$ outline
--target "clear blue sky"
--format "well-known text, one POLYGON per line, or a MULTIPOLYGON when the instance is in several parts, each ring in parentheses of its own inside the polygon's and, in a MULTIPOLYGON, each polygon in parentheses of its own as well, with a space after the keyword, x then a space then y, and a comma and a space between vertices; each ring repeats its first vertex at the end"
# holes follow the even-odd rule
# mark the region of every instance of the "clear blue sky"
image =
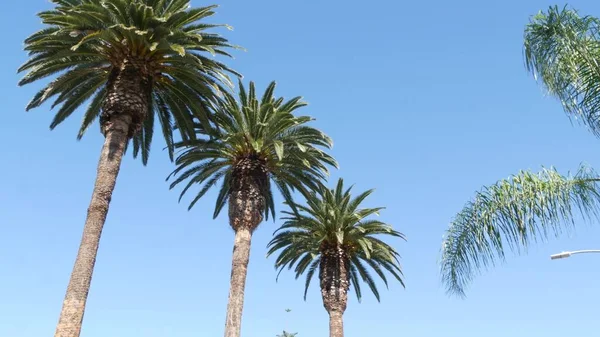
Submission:
MULTIPOLYGON (((440 283, 437 264, 442 236, 451 219, 478 188, 523 169, 554 165, 563 172, 576 169, 583 160, 600 170, 600 142, 579 125, 572 126, 556 101, 545 94, 523 68, 522 35, 529 16, 550 5, 553 1, 390 1, 326 1, 222 0, 216 20, 235 26, 235 31, 222 31, 230 40, 247 48, 228 63, 260 86, 277 79, 281 96, 303 95, 310 104, 303 112, 319 119, 314 124, 335 138, 334 154, 341 163, 340 175, 359 190, 377 188, 368 205, 388 206, 381 216, 408 236, 409 242, 397 245, 402 255, 407 284, 406 291, 395 285, 383 293, 380 305, 368 294, 360 305, 352 298, 345 316, 347 337, 377 336, 444 337, 531 337, 598 336, 600 256, 579 256, 563 261, 550 261, 548 255, 565 250, 600 247, 598 227, 582 225, 572 238, 564 237, 532 248, 527 256, 510 256, 506 264, 477 277, 465 300, 447 297, 440 283)), ((18 88, 15 70, 26 58, 21 41, 41 26, 34 13, 50 6, 46 0, 6 1, 2 26, 2 102, 0 186, 0 336, 16 337, 52 336, 80 238, 103 138, 95 126, 80 143, 74 140, 81 114, 52 132, 47 129, 53 115, 48 106, 26 113, 23 109, 37 87, 18 88)), ((228 290, 233 234, 224 216, 212 221, 213 193, 189 213, 163 180, 173 168, 157 137, 148 168, 127 156, 119 178, 101 244, 84 323, 83 337, 154 337, 221 336, 228 290)), ((256 232, 248 277, 243 329, 244 337, 270 337, 285 328, 299 333, 299 337, 327 336, 328 323, 317 286, 312 288, 306 303, 302 299, 303 283, 286 274, 276 283, 272 260, 265 259, 265 246, 278 223, 267 222, 256 232)), ((600 3, 589 0, 570 3, 581 12, 600 16, 600 3)), ((209 4, 193 0, 195 6, 209 4)))

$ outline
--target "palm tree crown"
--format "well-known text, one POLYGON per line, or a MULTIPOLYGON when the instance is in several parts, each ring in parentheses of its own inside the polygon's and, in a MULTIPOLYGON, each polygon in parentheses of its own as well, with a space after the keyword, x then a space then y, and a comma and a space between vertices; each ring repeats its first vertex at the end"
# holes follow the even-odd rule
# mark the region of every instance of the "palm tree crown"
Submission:
POLYGON ((204 184, 189 206, 190 209, 214 185, 222 179, 222 183, 216 203, 214 217, 216 217, 227 202, 227 197, 239 190, 249 181, 257 186, 259 197, 264 199, 264 204, 260 205, 260 211, 268 218, 269 210, 274 217, 275 209, 270 185, 273 181, 285 199, 291 201, 293 189, 306 194, 310 190, 318 187, 328 174, 327 165, 337 167, 336 160, 319 148, 331 148, 332 140, 318 129, 304 125, 313 119, 305 116, 293 116, 295 110, 306 105, 298 96, 287 101, 274 96, 275 82, 270 83, 260 101, 256 95, 255 85, 251 81, 248 92, 240 81, 239 88, 239 102, 231 94, 225 94, 223 102, 214 114, 214 122, 219 130, 218 135, 210 139, 198 139, 189 143, 178 144, 185 148, 176 161, 178 167, 172 174, 182 174, 171 184, 171 188, 184 181, 188 181, 180 196, 180 200, 193 185, 204 184))
POLYGON ((367 267, 371 267, 387 286, 388 282, 384 272, 385 269, 404 286, 403 275, 399 262, 399 255, 395 249, 377 237, 379 235, 388 235, 404 239, 404 235, 382 221, 366 218, 379 212, 383 208, 359 208, 361 204, 374 190, 369 190, 352 198, 351 187, 345 190, 341 178, 334 189, 323 188, 307 197, 307 206, 295 205, 299 212, 286 212, 285 223, 277 230, 276 235, 269 244, 268 256, 280 251, 275 263, 276 268, 281 270, 295 268, 296 279, 306 272, 305 299, 311 280, 319 267, 321 282, 326 274, 336 274, 340 263, 345 265, 344 269, 349 271, 348 280, 339 279, 334 282, 340 283, 349 282, 354 287, 357 298, 361 300, 360 280, 365 281, 379 302, 380 297, 376 284, 367 267), (331 250, 341 250, 342 260, 329 263, 331 250))
POLYGON ((578 212, 584 219, 597 218, 600 214, 600 179, 594 171, 583 165, 574 176, 562 176, 554 169, 544 169, 538 174, 522 171, 516 175, 485 188, 476 194, 474 199, 466 204, 462 211, 456 215, 445 236, 442 248, 441 270, 443 281, 446 285, 448 292, 462 296, 466 287, 480 269, 493 265, 498 259, 503 260, 505 255, 504 249, 507 247, 518 252, 538 240, 542 240, 553 234, 558 235, 574 226, 574 217, 578 212))
POLYGON ((600 69, 598 65, 600 61, 600 19, 588 16, 580 16, 577 12, 566 7, 559 9, 556 5, 549 8, 547 12, 540 12, 535 15, 525 29, 524 50, 528 70, 541 79, 551 94, 559 98, 566 112, 587 126, 596 136, 600 136, 600 69))
POLYGON ((278 337, 293 337, 297 336, 297 333, 288 333, 290 332, 283 331, 282 334, 275 336, 278 337))
POLYGON ((100 116, 101 126, 110 119, 111 110, 105 105, 111 100, 110 85, 123 73, 142 78, 142 92, 127 98, 142 101, 145 114, 132 113, 132 126, 129 132, 134 142, 134 157, 141 150, 143 163, 147 162, 156 114, 172 157, 173 142, 172 127, 175 123, 185 140, 194 136, 193 120, 199 120, 209 129, 209 108, 215 100, 213 90, 221 88, 221 83, 229 83, 227 73, 233 71, 225 65, 205 55, 210 54, 228 55, 224 48, 234 47, 217 34, 206 33, 207 29, 218 26, 199 22, 213 14, 214 6, 190 9, 190 0, 52 0, 56 7, 38 14, 47 27, 30 36, 25 42, 25 48, 31 58, 19 68, 19 72, 28 71, 18 84, 23 85, 54 75, 59 75, 35 95, 27 107, 28 110, 39 106, 51 98, 56 97, 52 107, 60 106, 50 126, 52 130, 87 101, 91 102, 86 111, 78 135, 79 139, 95 119, 100 116))

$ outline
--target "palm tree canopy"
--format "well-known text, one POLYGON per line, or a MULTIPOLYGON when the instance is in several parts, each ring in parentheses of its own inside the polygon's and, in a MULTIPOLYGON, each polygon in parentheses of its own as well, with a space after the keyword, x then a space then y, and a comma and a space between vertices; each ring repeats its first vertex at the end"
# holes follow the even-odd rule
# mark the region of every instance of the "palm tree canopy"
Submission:
POLYGON ((577 12, 566 7, 560 9, 555 6, 549 8, 547 12, 540 12, 532 18, 525 30, 524 49, 527 68, 536 78, 540 78, 547 88, 550 94, 560 99, 565 110, 569 115, 580 121, 590 129, 595 135, 600 137, 600 21, 596 18, 588 16, 580 16, 577 12))
POLYGON ((277 335, 276 337, 293 337, 297 336, 297 333, 291 333, 284 331, 283 331, 281 335, 277 335))
POLYGON ((224 38, 205 30, 218 26, 201 22, 213 14, 214 7, 190 8, 190 0, 52 0, 56 7, 38 14, 46 26, 25 40, 25 49, 31 58, 19 68, 19 72, 27 72, 18 85, 24 85, 51 76, 56 78, 38 92, 27 106, 27 110, 37 107, 55 96, 52 108, 60 106, 50 126, 51 130, 71 116, 77 108, 89 101, 78 135, 79 140, 91 124, 101 113, 107 84, 114 69, 118 69, 125 62, 135 64, 141 75, 151 80, 150 102, 147 116, 134 136, 134 157, 141 150, 143 163, 147 162, 156 113, 172 159, 173 155, 173 124, 178 127, 184 140, 194 136, 193 120, 197 120, 209 128, 209 108, 216 99, 214 91, 223 90, 222 84, 229 84, 228 73, 236 73, 209 55, 229 55, 225 50, 233 46, 224 38))
POLYGON ((337 161, 320 148, 329 149, 332 145, 332 140, 321 131, 306 125, 313 118, 305 116, 294 116, 293 112, 306 105, 299 96, 286 101, 282 98, 274 96, 276 82, 271 82, 261 98, 257 98, 255 84, 251 82, 247 91, 240 80, 239 87, 239 101, 232 95, 225 93, 223 101, 214 114, 214 122, 218 129, 218 135, 209 139, 199 139, 178 144, 183 150, 176 160, 177 168, 171 176, 181 173, 179 177, 171 183, 171 188, 186 180, 188 181, 180 195, 180 200, 193 185, 204 185, 189 205, 189 210, 214 185, 222 181, 213 216, 216 217, 227 202, 227 197, 232 190, 232 180, 237 168, 247 160, 257 161, 261 165, 268 176, 265 186, 261 186, 261 192, 266 201, 265 215, 267 219, 270 212, 275 218, 275 209, 270 184, 272 180, 285 199, 292 202, 292 191, 297 190, 304 194, 308 194, 308 190, 318 188, 329 173, 327 166, 337 167, 337 161))
POLYGON ((383 281, 387 287, 388 283, 384 270, 388 271, 392 276, 404 286, 403 275, 399 261, 400 256, 395 249, 377 237, 379 235, 388 235, 405 239, 404 235, 380 220, 368 219, 371 215, 378 215, 383 208, 360 208, 361 204, 374 190, 368 190, 353 198, 351 194, 352 186, 344 191, 343 180, 339 179, 335 189, 321 188, 318 193, 314 192, 308 196, 306 206, 296 204, 297 212, 286 211, 285 223, 277 230, 275 236, 268 245, 268 256, 280 251, 274 266, 281 271, 295 267, 296 279, 307 271, 304 296, 305 300, 311 280, 320 264, 323 247, 334 246, 342 247, 350 267, 350 283, 354 288, 359 302, 362 296, 360 285, 360 280, 366 283, 379 302, 380 297, 375 281, 368 269, 369 266, 383 281))
POLYGON ((456 215, 446 233, 442 248, 441 268, 442 278, 449 292, 463 297, 465 288, 479 270, 495 264, 497 260, 504 260, 506 248, 519 252, 538 240, 545 240, 551 235, 558 235, 573 228, 576 214, 582 216, 585 221, 600 216, 600 188, 598 175, 592 170, 583 165, 575 175, 562 176, 554 168, 544 169, 538 174, 522 171, 515 175, 503 180, 476 193, 475 198, 466 204, 462 211, 456 215))

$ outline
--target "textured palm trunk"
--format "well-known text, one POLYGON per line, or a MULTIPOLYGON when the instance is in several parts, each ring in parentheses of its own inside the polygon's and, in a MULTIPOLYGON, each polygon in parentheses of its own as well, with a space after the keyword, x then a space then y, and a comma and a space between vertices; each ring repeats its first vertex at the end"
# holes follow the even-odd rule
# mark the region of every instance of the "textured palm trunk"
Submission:
POLYGON ((232 267, 230 283, 230 287, 227 310, 225 334, 226 337, 239 337, 241 332, 241 327, 247 269, 249 261, 252 232, 244 227, 236 231, 235 238, 232 261, 232 267))
POLYGON ((330 337, 342 337, 344 336, 343 325, 343 312, 337 311, 332 311, 330 312, 329 313, 329 319, 330 337))
POLYGON ((125 67, 114 71, 107 85, 108 93, 104 105, 101 120, 102 129, 105 139, 97 169, 97 175, 91 201, 89 206, 79 249, 72 272, 54 337, 79 337, 81 330, 83 318, 102 231, 106 220, 112 195, 120 168, 122 158, 130 138, 138 127, 141 120, 145 115, 148 105, 145 94, 140 94, 145 88, 138 73, 125 67))
POLYGON ((240 162, 234 170, 234 175, 232 181, 232 189, 229 199, 229 214, 230 224, 236 233, 232 261, 232 267, 224 337, 240 337, 245 288, 251 245, 251 237, 253 232, 262 220, 265 207, 265 201, 263 195, 263 189, 268 178, 266 172, 260 162, 248 159, 240 162))
POLYGON ((348 264, 344 251, 338 247, 325 247, 322 252, 320 267, 320 283, 324 306, 328 313, 330 318, 330 337, 344 337, 343 326, 343 315, 347 306, 347 293, 350 285, 349 281, 348 264))

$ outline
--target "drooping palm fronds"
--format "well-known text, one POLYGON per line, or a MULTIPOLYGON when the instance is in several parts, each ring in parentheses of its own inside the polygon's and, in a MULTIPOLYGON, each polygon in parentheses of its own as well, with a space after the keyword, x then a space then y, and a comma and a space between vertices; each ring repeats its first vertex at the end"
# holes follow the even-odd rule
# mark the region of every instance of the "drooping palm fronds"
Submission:
POLYGON ((303 194, 320 186, 328 174, 328 166, 338 167, 336 160, 324 151, 332 146, 332 140, 322 132, 308 125, 312 118, 305 116, 295 116, 293 112, 306 105, 299 96, 288 100, 274 95, 275 82, 271 82, 260 99, 257 95, 255 85, 251 82, 247 91, 240 80, 238 99, 226 92, 222 101, 217 107, 214 116, 214 121, 217 131, 208 138, 202 138, 177 144, 183 150, 175 162, 178 166, 171 176, 181 174, 171 183, 171 188, 186 181, 179 200, 194 186, 201 187, 189 205, 190 210, 216 183, 221 185, 215 204, 214 218, 228 204, 229 223, 235 233, 229 296, 226 318, 225 335, 229 337, 240 337, 245 287, 250 253, 252 233, 271 213, 275 219, 275 205, 271 186, 273 182, 287 201, 292 202, 292 193, 295 189, 303 194))
POLYGON ((101 115, 102 105, 106 97, 106 86, 115 72, 125 63, 134 64, 140 76, 151 81, 151 92, 142 94, 151 97, 147 117, 133 138, 134 156, 141 152, 143 163, 147 162, 155 121, 159 122, 172 158, 173 152, 173 125, 177 126, 184 140, 194 136, 193 121, 201 122, 209 129, 210 109, 216 101, 215 92, 231 86, 228 73, 237 74, 224 64, 214 59, 214 55, 229 55, 226 50, 235 47, 224 38, 207 30, 220 26, 202 22, 214 14, 214 6, 191 8, 189 0, 53 0, 55 7, 39 14, 45 27, 25 40, 25 49, 31 58, 19 68, 18 72, 27 72, 18 85, 24 85, 49 77, 55 78, 34 96, 28 105, 27 110, 38 107, 48 100, 54 99, 53 107, 59 108, 49 128, 54 129, 88 101, 78 135, 80 139, 90 125, 101 115))
POLYGON ((597 219, 600 214, 600 178, 593 170, 582 165, 575 175, 562 176, 554 168, 544 169, 538 174, 524 171, 477 192, 473 200, 467 203, 461 212, 457 214, 446 233, 442 248, 441 273, 448 292, 462 296, 466 287, 477 273, 500 260, 504 260, 506 248, 518 252, 539 240, 544 240, 551 236, 555 236, 572 229, 575 223, 576 216, 581 216, 584 220, 597 219))
POLYGON ((367 284, 377 299, 380 300, 380 295, 373 277, 369 269, 373 270, 387 286, 388 281, 384 271, 388 272, 404 286, 403 275, 399 262, 399 255, 393 247, 383 241, 378 237, 387 235, 404 239, 404 235, 385 223, 368 217, 377 215, 382 208, 360 208, 361 204, 374 190, 368 190, 353 198, 351 194, 351 187, 344 190, 343 182, 340 178, 335 189, 322 188, 308 196, 306 206, 297 204, 295 206, 299 212, 286 212, 285 222, 277 231, 275 236, 268 245, 268 256, 279 252, 274 266, 281 271, 294 268, 296 279, 306 273, 306 278, 304 298, 306 299, 307 292, 312 279, 319 268, 322 256, 326 247, 339 247, 343 250, 349 266, 349 279, 358 299, 362 298, 361 281, 367 284))
POLYGON ((171 189, 184 181, 188 181, 180 195, 180 200, 192 186, 203 186, 189 205, 190 209, 200 200, 211 187, 222 181, 215 207, 214 218, 218 215, 227 202, 237 170, 248 161, 261 167, 268 179, 261 180, 261 192, 266 201, 265 214, 267 219, 270 212, 275 218, 275 209, 271 187, 272 181, 287 201, 292 201, 292 191, 297 190, 305 194, 319 187, 328 174, 328 166, 338 167, 336 160, 324 151, 332 146, 332 140, 322 132, 306 124, 314 119, 307 116, 293 116, 296 110, 306 105, 299 96, 288 100, 274 95, 276 83, 272 82, 267 88, 261 98, 257 97, 254 83, 250 82, 248 90, 239 82, 239 100, 226 92, 223 102, 217 109, 213 120, 219 131, 212 139, 203 139, 177 144, 183 149, 176 161, 177 169, 169 176, 180 175, 171 183, 171 189))
POLYGON ((568 114, 588 127, 596 136, 600 137, 600 20, 590 16, 581 16, 574 10, 565 7, 561 9, 556 6, 550 8, 545 12, 540 12, 532 18, 525 30, 524 51, 527 68, 536 78, 540 78, 547 88, 550 94, 558 98, 568 114))

